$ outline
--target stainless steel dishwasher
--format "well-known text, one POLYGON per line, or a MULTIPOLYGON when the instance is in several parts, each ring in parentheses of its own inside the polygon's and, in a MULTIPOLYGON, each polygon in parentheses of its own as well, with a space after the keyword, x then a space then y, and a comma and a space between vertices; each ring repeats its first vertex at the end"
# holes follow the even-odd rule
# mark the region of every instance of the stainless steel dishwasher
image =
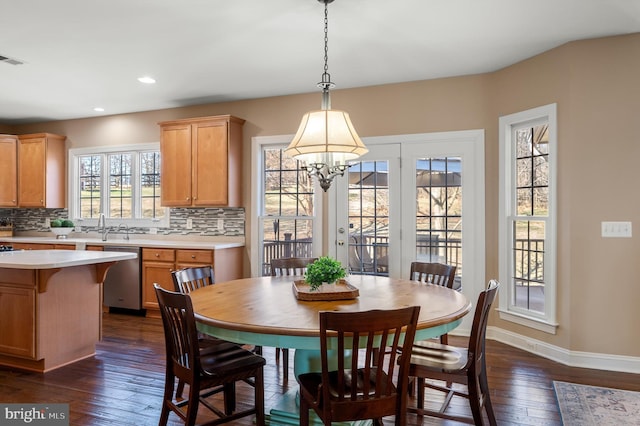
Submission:
POLYGON ((104 304, 110 307, 138 310, 142 309, 141 298, 141 250, 139 247, 121 246, 111 246, 105 245, 103 251, 131 252, 137 254, 137 258, 118 262, 109 269, 103 286, 104 290, 104 304))

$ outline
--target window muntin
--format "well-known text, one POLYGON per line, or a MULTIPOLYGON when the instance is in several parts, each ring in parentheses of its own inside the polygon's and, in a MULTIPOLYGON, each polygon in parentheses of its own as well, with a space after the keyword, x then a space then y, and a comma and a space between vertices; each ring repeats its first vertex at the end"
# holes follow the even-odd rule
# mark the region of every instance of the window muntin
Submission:
POLYGON ((132 166, 132 156, 129 152, 125 154, 113 154, 108 156, 109 166, 109 217, 116 218, 132 218, 134 215, 133 207, 132 166))
POLYGON ((435 157, 433 158, 420 158, 416 160, 416 260, 424 262, 435 262, 448 264, 457 266, 456 274, 459 278, 462 273, 462 183, 461 175, 462 163, 461 157, 435 157))
POLYGON ((164 217, 165 213, 165 209, 161 207, 160 177, 160 152, 156 151, 152 152, 140 152, 140 176, 141 190, 140 194, 141 204, 141 218, 150 219, 164 217))
POLYGON ((79 157, 79 163, 80 167, 79 176, 80 181, 79 183, 80 195, 79 206, 80 204, 79 215, 80 218, 88 218, 97 217, 101 210, 101 183, 102 155, 86 155, 79 157))
POLYGON ((516 217, 513 221, 513 239, 512 244, 513 256, 512 267, 514 292, 513 290, 511 303, 514 307, 543 314, 545 310, 544 289, 546 281, 544 276, 546 228, 546 220, 549 216, 549 183, 548 122, 533 126, 529 125, 514 129, 516 149, 515 169, 516 189, 515 205, 516 217))
POLYGON ((353 162, 348 171, 348 212, 349 234, 349 273, 362 275, 363 274, 389 276, 389 198, 390 200, 388 177, 389 161, 364 161, 362 162, 353 162))

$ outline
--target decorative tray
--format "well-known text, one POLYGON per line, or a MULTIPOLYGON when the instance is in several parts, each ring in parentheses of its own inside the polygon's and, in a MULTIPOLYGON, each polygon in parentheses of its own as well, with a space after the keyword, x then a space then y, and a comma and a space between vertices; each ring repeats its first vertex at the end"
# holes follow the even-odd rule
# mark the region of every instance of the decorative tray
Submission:
POLYGON ((320 301, 356 299, 359 295, 359 289, 349 284, 345 279, 341 279, 334 285, 322 285, 318 290, 311 291, 310 286, 303 280, 297 280, 293 282, 293 292, 298 300, 309 301, 320 301))

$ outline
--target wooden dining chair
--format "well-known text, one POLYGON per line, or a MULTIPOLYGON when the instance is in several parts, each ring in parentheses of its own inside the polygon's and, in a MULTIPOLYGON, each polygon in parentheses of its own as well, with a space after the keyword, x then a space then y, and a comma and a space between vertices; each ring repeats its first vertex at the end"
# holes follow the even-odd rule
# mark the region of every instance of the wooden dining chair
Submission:
MULTIPOLYGON (((208 266, 194 267, 190 267, 174 271, 171 274, 176 292, 188 294, 192 291, 215 283, 213 266, 208 266)), ((198 333, 199 343, 201 350, 215 350, 215 346, 219 344, 225 344, 229 342, 209 335, 198 333)), ((176 395, 178 398, 182 397, 185 383, 181 380, 178 380, 178 384, 176 390, 176 395)))
POLYGON ((414 412, 421 416, 426 415, 478 425, 486 425, 482 412, 485 411, 490 426, 497 425, 491 402, 486 369, 485 338, 489 312, 500 284, 492 279, 485 290, 480 293, 475 310, 468 346, 464 348, 445 345, 431 341, 421 341, 413 345, 410 359, 409 376, 417 378, 418 385, 417 408, 410 407, 409 412, 414 412), (449 404, 454 396, 468 398, 472 413, 472 418, 451 414, 446 411, 449 404), (425 386, 446 393, 444 402, 439 410, 424 409, 425 386), (467 391, 454 388, 453 384, 461 384, 466 385, 467 391), (433 383, 432 380, 447 382, 446 386, 433 383))
POLYGON ((312 408, 326 426, 334 422, 372 419, 376 425, 382 425, 382 417, 395 415, 395 425, 406 425, 408 370, 409 357, 400 355, 397 349, 402 347, 408 355, 414 338, 420 307, 415 306, 394 310, 373 310, 361 312, 319 312, 321 357, 321 372, 304 373, 297 377, 300 387, 300 425, 309 425, 310 411, 312 408), (374 350, 385 346, 395 349, 379 357, 378 364, 374 360, 374 350))
POLYGON ((207 265, 209 266, 195 267, 190 267, 174 271, 171 273, 174 284, 175 291, 187 294, 192 291, 215 283, 213 266, 207 265))
MULTIPOLYGON (((411 262, 409 279, 412 280, 453 288, 455 280, 456 266, 439 263, 411 262)), ((448 334, 444 334, 440 336, 440 342, 443 344, 448 344, 448 334)))
POLYGON ((271 259, 271 276, 305 276, 307 266, 318 259, 314 257, 289 257, 287 258, 271 259))
POLYGON ((155 290, 159 305, 164 330, 166 351, 166 362, 165 385, 159 426, 166 425, 171 411, 178 415, 188 426, 194 425, 200 403, 209 408, 218 418, 214 424, 226 423, 245 416, 255 415, 255 423, 261 426, 265 424, 263 367, 265 363, 265 359, 228 341, 203 350, 199 344, 193 308, 190 295, 166 290, 154 283, 155 290), (254 386, 254 406, 240 411, 235 410, 235 384, 239 381, 244 381, 254 386), (175 378, 189 385, 188 399, 174 398, 175 378), (222 410, 206 398, 218 392, 224 392, 224 406, 222 410))
POLYGON ((437 263, 417 262, 411 262, 410 275, 410 279, 413 280, 444 286, 450 288, 454 288, 456 268, 456 266, 447 264, 437 263))
MULTIPOLYGON (((306 272, 306 267, 318 258, 300 257, 291 257, 287 258, 271 259, 271 276, 303 276, 306 272)), ((288 381, 289 359, 289 348, 275 348, 276 362, 279 362, 280 356, 280 352, 282 352, 283 366, 283 381, 288 381)))

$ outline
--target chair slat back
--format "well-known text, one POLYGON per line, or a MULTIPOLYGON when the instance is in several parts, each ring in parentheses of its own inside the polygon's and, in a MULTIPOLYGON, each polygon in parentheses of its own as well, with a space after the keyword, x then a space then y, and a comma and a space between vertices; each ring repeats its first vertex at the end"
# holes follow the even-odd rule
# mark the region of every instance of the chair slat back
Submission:
POLYGON ((454 284, 456 270, 456 266, 439 263, 411 262, 410 279, 413 280, 453 288, 454 284))
POLYGON ((496 280, 490 280, 487 285, 487 288, 479 294, 474 316, 468 347, 469 354, 474 354, 474 365, 470 367, 479 366, 484 365, 484 358, 487 324, 491 306, 495 299, 499 284, 496 280))
POLYGON ((192 291, 215 283, 214 276, 214 272, 212 266, 204 266, 200 267, 191 267, 171 272, 176 292, 185 293, 189 293, 192 291))
POLYGON ((374 310, 363 312, 320 312, 320 321, 322 382, 331 386, 323 385, 323 401, 332 401, 330 405, 325 403, 325 410, 331 409, 330 419, 334 421, 375 418, 391 415, 403 416, 406 411, 406 397, 410 356, 401 356, 398 349, 409 355, 415 335, 420 306, 415 306, 396 310, 374 310), (337 366, 330 362, 330 354, 337 356, 337 366), (392 348, 386 353, 381 348, 392 348))
POLYGON ((171 362, 171 366, 176 376, 182 379, 191 379, 200 369, 198 338, 192 303, 188 295, 177 292, 172 292, 164 289, 155 283, 154 286, 160 309, 165 336, 167 362, 171 362))
POLYGON ((317 258, 290 257, 290 258, 271 259, 271 276, 301 276, 305 274, 307 266, 317 260, 317 258))

